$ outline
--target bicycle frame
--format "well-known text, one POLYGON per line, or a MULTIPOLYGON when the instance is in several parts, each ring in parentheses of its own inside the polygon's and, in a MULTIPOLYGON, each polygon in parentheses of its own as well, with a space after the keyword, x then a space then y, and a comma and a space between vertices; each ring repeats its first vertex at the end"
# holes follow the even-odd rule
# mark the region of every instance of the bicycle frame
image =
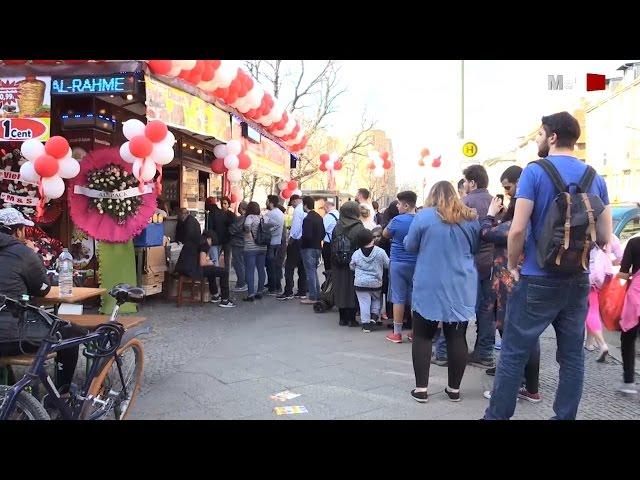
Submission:
MULTIPOLYGON (((40 316, 53 322, 49 335, 42 340, 32 364, 22 378, 8 389, 0 413, 0 420, 6 420, 14 408, 18 394, 25 389, 39 382, 43 385, 54 407, 61 412, 62 419, 67 420, 79 419, 86 402, 98 402, 105 406, 108 402, 87 397, 91 383, 112 356, 118 367, 118 372, 122 375, 118 353, 118 349, 132 339, 151 330, 149 327, 140 327, 124 332, 120 339, 120 344, 113 354, 104 356, 96 355, 86 349, 83 353, 87 358, 93 358, 84 383, 78 394, 71 395, 71 406, 62 400, 51 378, 46 371, 45 364, 48 354, 68 348, 75 348, 83 344, 88 344, 94 341, 105 339, 105 334, 98 331, 90 333, 85 336, 62 340, 55 338, 59 325, 62 321, 56 317, 52 317, 42 310, 38 309, 40 316)), ((111 410, 108 408, 100 408, 91 414, 87 420, 95 420, 103 416, 111 410)), ((115 305, 109 320, 106 324, 115 323, 119 310, 119 305, 115 305)))

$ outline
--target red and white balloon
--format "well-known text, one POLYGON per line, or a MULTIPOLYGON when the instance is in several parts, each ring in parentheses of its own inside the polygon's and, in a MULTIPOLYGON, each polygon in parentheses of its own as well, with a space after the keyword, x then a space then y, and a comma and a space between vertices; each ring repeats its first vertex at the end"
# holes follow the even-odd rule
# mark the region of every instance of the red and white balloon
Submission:
POLYGON ((393 164, 389 158, 389 152, 384 152, 372 151, 368 153, 370 160, 368 166, 369 170, 373 170, 374 176, 379 177, 383 177, 386 170, 390 169, 393 165, 393 164))
POLYGON ((131 119, 123 122, 123 133, 127 140, 120 148, 120 156, 125 162, 133 164, 132 173, 140 183, 140 189, 144 183, 153 180, 157 171, 159 175, 156 182, 157 194, 161 194, 162 186, 161 182, 163 166, 168 164, 174 159, 174 151, 175 137, 168 129, 165 123, 159 120, 151 120, 146 125, 138 119, 131 119))
POLYGON ((252 163, 250 156, 243 150, 241 142, 237 140, 231 140, 226 144, 220 144, 215 147, 213 151, 216 158, 212 163, 211 167, 213 172, 217 174, 227 174, 227 179, 232 183, 237 183, 241 181, 242 177, 242 171, 248 169, 252 163))
POLYGON ((80 165, 72 156, 72 152, 66 139, 60 136, 53 136, 43 145, 40 141, 33 139, 25 141, 21 147, 22 156, 28 160, 21 167, 20 172, 21 178, 27 182, 38 184, 40 195, 40 201, 37 207, 37 217, 41 216, 44 209, 45 199, 58 199, 64 194, 65 186, 63 179, 75 178, 80 171, 80 165))
POLYGON ((417 164, 422 167, 429 165, 433 168, 438 168, 442 165, 441 155, 432 155, 428 148, 423 148, 420 153, 420 159, 417 164))

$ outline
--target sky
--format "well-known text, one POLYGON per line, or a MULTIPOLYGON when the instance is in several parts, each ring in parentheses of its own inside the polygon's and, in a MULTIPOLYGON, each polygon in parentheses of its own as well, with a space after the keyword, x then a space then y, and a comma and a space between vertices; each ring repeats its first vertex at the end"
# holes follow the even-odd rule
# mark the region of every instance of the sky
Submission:
MULTIPOLYGON (((461 113, 461 60, 443 61, 371 61, 340 61, 342 84, 347 87, 347 93, 341 96, 337 112, 327 119, 328 131, 334 135, 349 136, 358 130, 363 110, 392 139, 398 184, 429 176, 430 181, 458 176, 462 141, 458 139, 461 113), (442 169, 420 168, 418 164, 420 150, 425 147, 442 155, 442 169)), ((588 73, 606 74, 608 78, 617 76, 616 68, 629 60, 555 61, 473 61, 464 61, 464 134, 465 141, 472 141, 478 145, 478 155, 473 159, 479 162, 505 153, 517 146, 517 139, 538 127, 541 116, 566 109, 580 95, 589 96, 580 80, 588 73), (574 89, 561 92, 548 90, 548 75, 577 76, 578 82, 574 89)))

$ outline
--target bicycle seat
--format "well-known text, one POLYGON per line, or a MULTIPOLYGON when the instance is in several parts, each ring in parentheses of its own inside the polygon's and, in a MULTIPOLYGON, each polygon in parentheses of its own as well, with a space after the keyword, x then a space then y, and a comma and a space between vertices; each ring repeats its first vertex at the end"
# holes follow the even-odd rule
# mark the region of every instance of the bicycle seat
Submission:
POLYGON ((113 297, 119 305, 128 302, 136 303, 140 303, 144 300, 145 294, 144 289, 137 287, 133 287, 127 284, 118 284, 113 287, 109 293, 109 295, 113 297))

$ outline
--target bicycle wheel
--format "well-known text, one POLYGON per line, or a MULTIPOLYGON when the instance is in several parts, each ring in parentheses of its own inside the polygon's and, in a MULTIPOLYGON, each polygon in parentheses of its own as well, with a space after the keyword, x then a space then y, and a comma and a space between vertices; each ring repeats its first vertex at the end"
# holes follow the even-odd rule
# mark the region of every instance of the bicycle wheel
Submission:
MULTIPOLYGON (((8 418, 10 420, 50 420, 50 416, 36 398, 26 392, 22 391, 18 394, 13 410, 8 418)), ((6 386, 0 386, 0 407, 4 402, 5 398, 10 387, 6 386)))
MULTIPOLYGON (((118 367, 113 357, 109 359, 98 375, 93 380, 89 389, 89 394, 102 400, 107 400, 109 393, 117 394, 113 407, 116 420, 124 420, 128 415, 139 391, 143 368, 143 350, 142 343, 134 338, 128 342, 125 346, 118 349, 118 355, 121 360, 122 378, 120 375, 118 367), (126 386, 126 396, 124 392, 126 386), (122 379, 124 377, 124 385, 122 379)), ((85 412, 82 417, 86 419, 91 412, 85 412)))

